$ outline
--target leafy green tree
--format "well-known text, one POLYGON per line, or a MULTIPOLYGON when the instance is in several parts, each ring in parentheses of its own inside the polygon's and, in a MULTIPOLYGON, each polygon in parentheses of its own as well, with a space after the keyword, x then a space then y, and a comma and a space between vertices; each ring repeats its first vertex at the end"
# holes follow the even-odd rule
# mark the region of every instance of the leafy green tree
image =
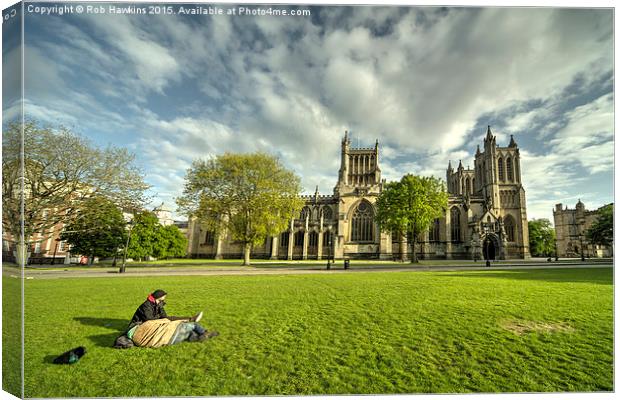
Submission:
POLYGON ((119 249, 125 245, 126 237, 126 222, 123 217, 122 213, 114 203, 104 197, 96 196, 85 201, 76 216, 65 228, 61 234, 61 238, 71 245, 71 252, 89 256, 91 265, 96 257, 105 257, 116 256, 119 249))
POLYGON ((589 228, 586 232, 586 237, 589 243, 607 246, 611 246, 613 243, 613 204, 608 204, 598 209, 598 218, 589 228))
POLYGON ((421 177, 407 174, 398 182, 391 182, 386 184, 377 199, 376 204, 377 211, 376 218, 381 230, 387 233, 392 232, 397 232, 400 238, 400 247, 401 261, 405 259, 406 250, 404 241, 408 233, 412 239, 413 254, 411 262, 418 263, 415 248, 420 234, 428 230, 435 219, 440 217, 444 214, 447 207, 448 197, 442 180, 434 177, 421 177))
POLYGON ((184 234, 180 231, 178 227, 173 225, 169 225, 167 226, 160 226, 158 230, 158 238, 154 246, 154 252, 153 256, 159 259, 178 257, 185 257, 187 250, 188 241, 184 234))
POLYGON ((528 222, 529 238, 529 242, 530 250, 533 256, 541 256, 548 257, 555 254, 556 239, 555 230, 551 223, 548 219, 535 219, 528 222))
POLYGON ((252 247, 261 244, 269 237, 277 234, 286 229, 290 221, 301 209, 303 202, 298 195, 301 189, 300 180, 293 172, 286 169, 277 158, 264 153, 240 154, 227 153, 208 160, 196 160, 187 172, 183 196, 177 199, 178 210, 201 220, 211 229, 220 232, 229 232, 233 240, 243 242, 244 254, 243 265, 250 265, 250 256, 252 247))
POLYGON ((155 247, 159 240, 159 231, 160 225, 157 217, 153 212, 147 211, 142 211, 135 214, 131 224, 131 229, 129 245, 127 251, 127 258, 137 259, 141 261, 155 254, 155 247))
POLYGON ((134 155, 123 149, 110 146, 100 150, 87 140, 64 127, 53 128, 40 126, 34 121, 28 121, 23 125, 19 122, 10 122, 2 132, 2 166, 3 230, 11 235, 18 243, 18 263, 23 262, 26 247, 36 232, 50 232, 58 223, 69 224, 85 201, 94 196, 104 196, 122 209, 139 209, 146 201, 145 195, 148 185, 144 182, 142 172, 134 165, 134 155))

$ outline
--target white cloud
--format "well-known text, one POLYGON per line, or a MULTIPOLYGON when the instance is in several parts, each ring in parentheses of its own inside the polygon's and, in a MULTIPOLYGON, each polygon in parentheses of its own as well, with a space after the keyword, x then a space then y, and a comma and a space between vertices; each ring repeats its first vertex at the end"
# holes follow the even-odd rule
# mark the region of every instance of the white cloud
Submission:
POLYGON ((559 130, 553 139, 548 142, 553 146, 554 151, 562 155, 564 159, 579 163, 591 173, 595 173, 612 170, 613 164, 614 115, 613 100, 613 95, 604 95, 592 102, 576 108, 567 115, 568 123, 563 129, 559 130))
POLYGON ((181 73, 180 66, 167 47, 160 44, 155 36, 148 29, 140 28, 131 22, 137 19, 122 15, 113 15, 109 18, 104 18, 100 15, 83 17, 105 37, 108 44, 114 48, 116 52, 122 54, 126 62, 124 64, 125 74, 132 74, 140 81, 141 87, 161 93, 171 80, 179 80, 181 73))
MULTIPOLYGON (((473 165, 467 139, 483 137, 485 126, 477 126, 480 116, 533 100, 562 99, 563 93, 579 74, 593 80, 612 70, 611 10, 517 9, 495 8, 473 9, 453 8, 446 12, 431 8, 354 7, 348 8, 329 7, 319 11, 325 26, 314 25, 311 18, 204 18, 210 23, 190 23, 187 18, 169 16, 144 19, 117 16, 82 17, 80 26, 58 26, 68 45, 58 46, 53 36, 33 44, 44 58, 39 65, 51 68, 33 90, 32 110, 50 119, 62 114, 80 124, 105 126, 108 130, 135 133, 132 142, 162 193, 180 192, 179 179, 193 159, 227 151, 270 150, 303 176, 303 188, 311 193, 318 183, 322 192, 330 192, 336 182, 339 165, 340 140, 345 129, 351 129, 364 147, 381 141, 383 176, 394 180, 408 172, 444 177, 448 161, 473 165), (81 68, 92 70, 91 86, 98 89, 85 94, 66 77, 81 68), (184 89, 181 96, 173 89, 184 89), (45 89, 54 97, 45 97, 45 89)), ((613 99, 605 97, 565 115, 569 123, 562 130, 556 120, 548 123, 545 140, 554 147, 554 155, 522 151, 528 201, 540 205, 550 189, 560 194, 580 179, 564 167, 576 162, 592 173, 610 170, 612 131, 606 128, 613 117, 613 99)), ((507 142, 508 135, 550 116, 552 109, 517 110, 506 126, 493 129, 499 143, 507 142)))

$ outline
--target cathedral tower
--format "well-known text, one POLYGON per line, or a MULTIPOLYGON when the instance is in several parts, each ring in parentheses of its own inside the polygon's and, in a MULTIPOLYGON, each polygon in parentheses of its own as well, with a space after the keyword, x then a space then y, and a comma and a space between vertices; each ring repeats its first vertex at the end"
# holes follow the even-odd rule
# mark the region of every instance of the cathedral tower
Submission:
POLYGON ((342 194, 352 192, 369 192, 374 191, 378 192, 381 182, 381 171, 379 165, 378 139, 375 143, 375 147, 363 148, 352 148, 348 131, 345 131, 345 135, 341 144, 341 166, 339 172, 339 178, 335 190, 338 193, 342 194))

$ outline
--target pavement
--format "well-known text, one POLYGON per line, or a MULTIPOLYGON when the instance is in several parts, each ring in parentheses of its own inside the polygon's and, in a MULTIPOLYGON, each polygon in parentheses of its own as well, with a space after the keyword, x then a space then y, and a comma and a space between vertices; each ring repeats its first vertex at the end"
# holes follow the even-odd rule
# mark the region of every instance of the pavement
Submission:
MULTIPOLYGON (((583 262, 579 260, 554 261, 550 262, 542 261, 531 261, 523 262, 505 261, 492 263, 490 267, 486 267, 482 261, 477 263, 465 261, 461 264, 455 264, 454 260, 449 265, 433 264, 382 264, 360 263, 356 265, 355 260, 351 261, 351 267, 345 271, 342 261, 337 263, 327 270, 325 264, 281 264, 274 266, 267 264, 258 264, 247 267, 230 265, 217 267, 209 266, 199 267, 175 266, 131 267, 127 268, 125 273, 119 273, 118 268, 96 267, 90 269, 78 268, 69 266, 65 268, 49 269, 50 266, 30 266, 24 270, 24 275, 27 280, 36 279, 83 278, 116 278, 158 276, 217 276, 240 275, 286 275, 364 273, 389 272, 470 271, 543 269, 590 268, 613 267, 613 260, 587 260, 583 262)), ((3 265, 3 275, 15 278, 19 278, 21 274, 19 268, 3 265)))

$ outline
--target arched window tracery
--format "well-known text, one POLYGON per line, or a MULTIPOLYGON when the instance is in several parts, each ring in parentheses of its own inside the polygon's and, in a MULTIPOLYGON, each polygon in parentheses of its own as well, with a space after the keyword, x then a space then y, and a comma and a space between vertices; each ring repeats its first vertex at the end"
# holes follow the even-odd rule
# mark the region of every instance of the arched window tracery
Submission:
POLYGON ((460 212, 458 207, 452 208, 450 213, 451 217, 450 223, 451 225, 451 242, 461 242, 460 212))
POLYGON ((504 229, 506 234, 506 238, 508 242, 514 242, 515 240, 515 222, 513 218, 510 215, 505 218, 504 223, 504 229))
POLYGON ((439 239, 440 227, 440 221, 439 219, 435 219, 429 231, 429 242, 437 242, 441 239, 439 239))
POLYGON ((504 161, 502 157, 501 156, 498 160, 498 172, 500 182, 505 180, 504 173, 504 161))
POLYGON ((507 180, 512 182, 513 181, 514 181, 513 167, 512 160, 511 158, 507 158, 506 161, 507 180))
POLYGON ((368 202, 364 200, 357 206, 352 215, 351 222, 351 242, 370 242, 374 241, 374 216, 372 206, 368 202))

